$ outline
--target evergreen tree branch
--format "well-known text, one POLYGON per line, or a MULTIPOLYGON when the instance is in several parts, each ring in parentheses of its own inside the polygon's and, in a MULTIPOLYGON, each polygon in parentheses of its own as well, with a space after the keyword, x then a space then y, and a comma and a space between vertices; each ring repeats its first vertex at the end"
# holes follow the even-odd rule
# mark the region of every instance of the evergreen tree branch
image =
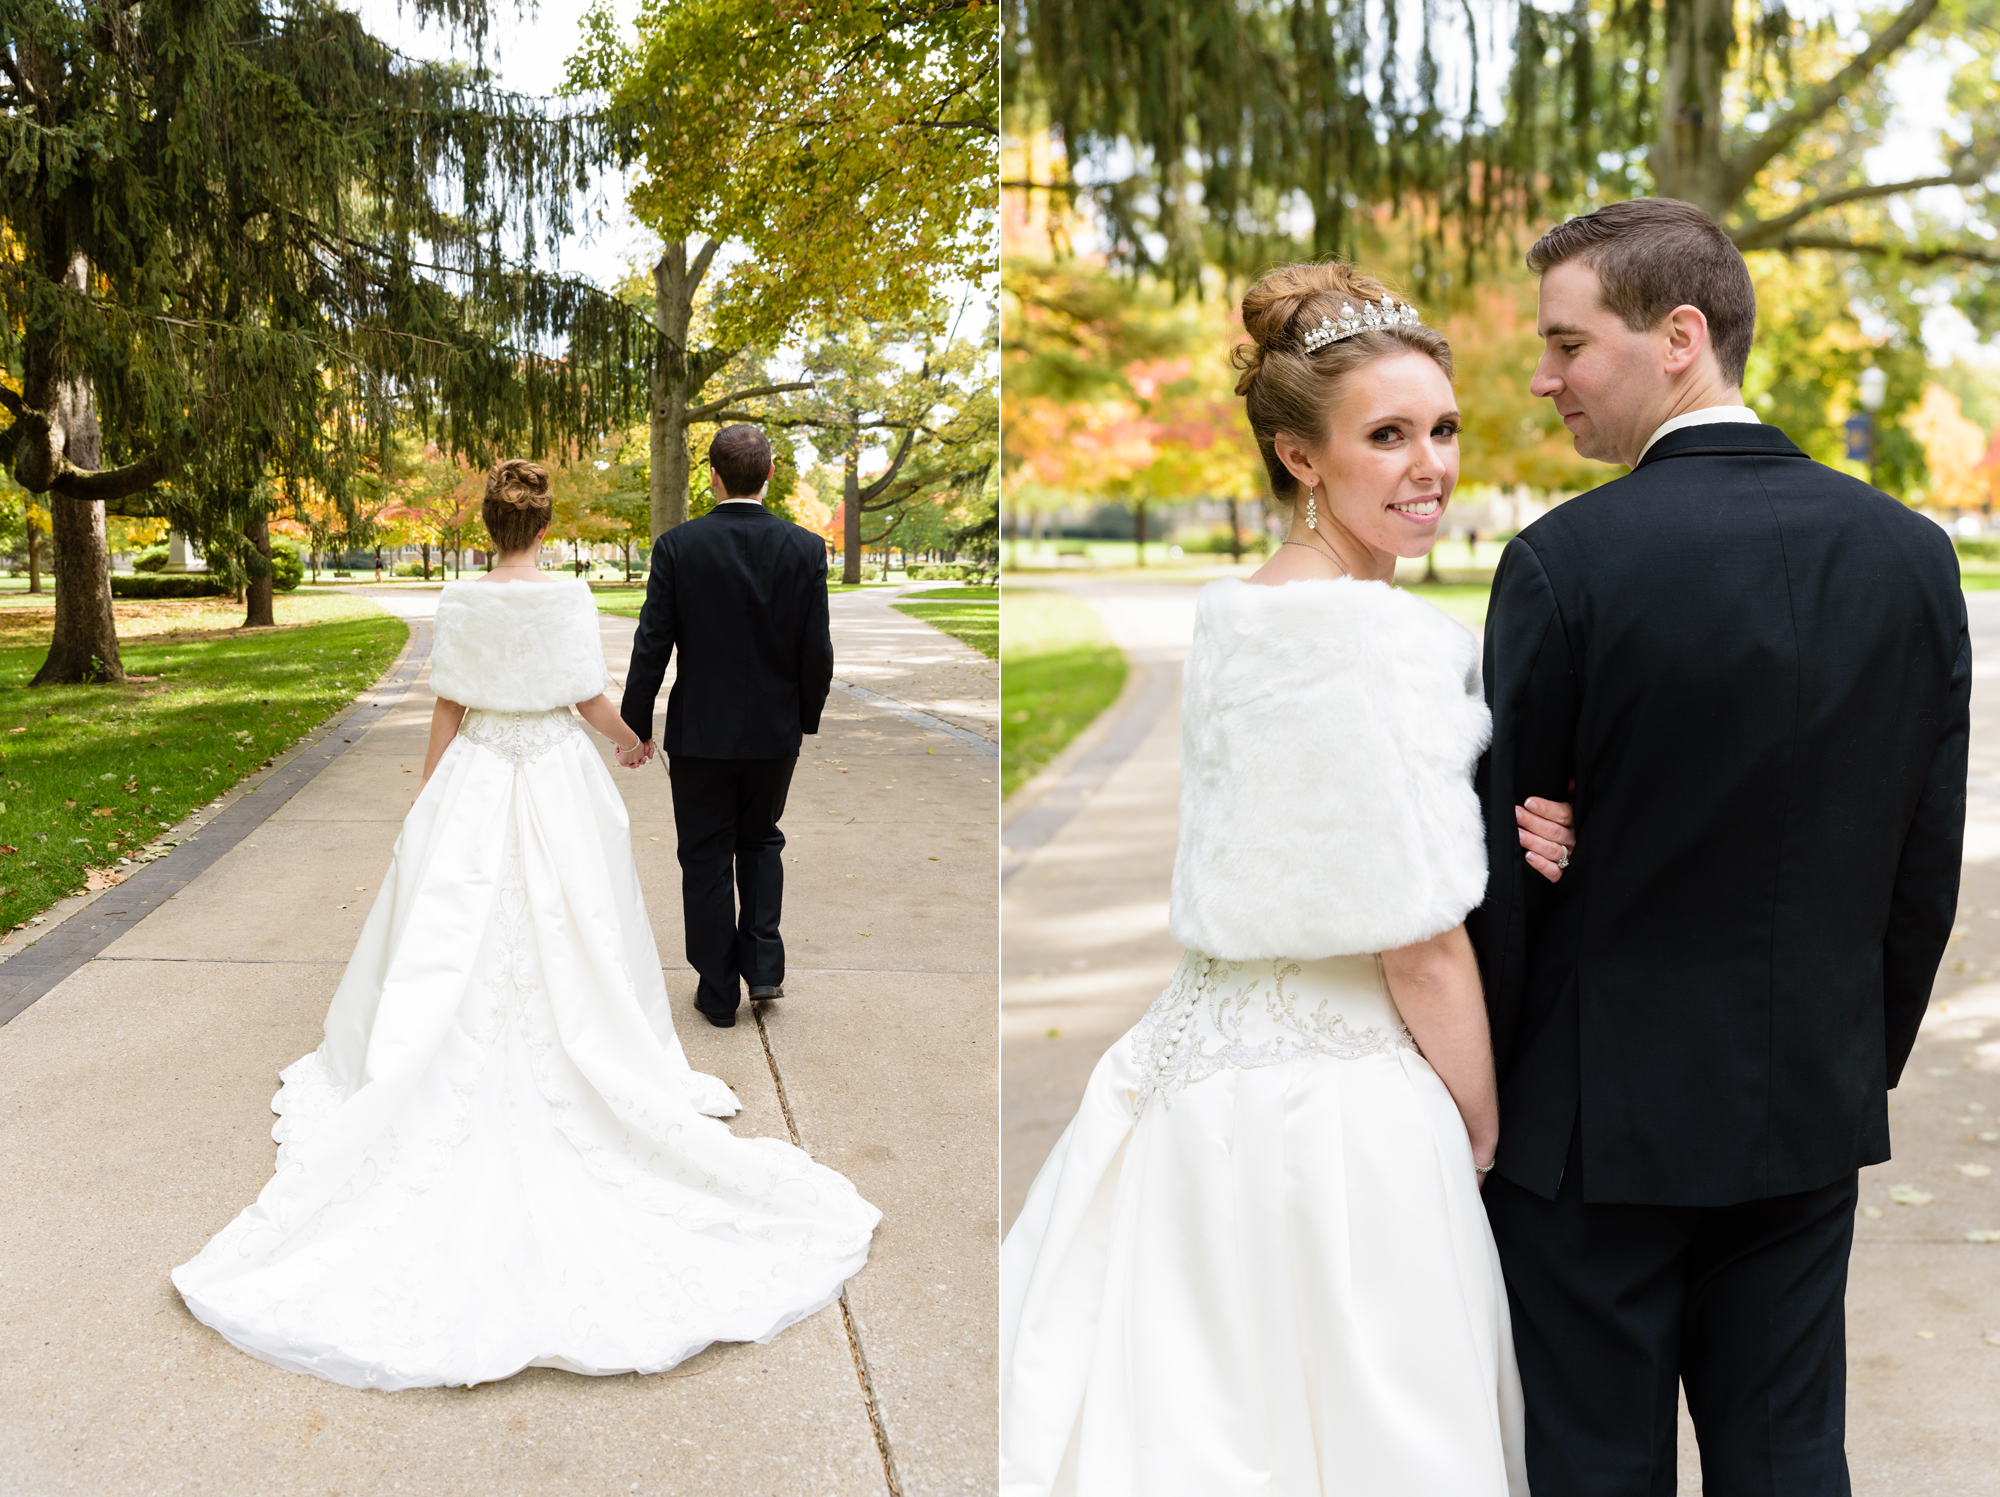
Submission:
POLYGON ((1892 183, 1872 184, 1818 195, 1789 212, 1775 218, 1753 221, 1733 231, 1730 236, 1740 251, 1767 248, 1785 236, 1788 230, 1810 216, 1850 202, 1881 198, 1932 187, 1977 185, 1992 171, 1993 159, 1990 154, 1972 164, 1950 173, 1892 183))
POLYGON ((1784 114, 1728 162, 1732 197, 1739 197, 1758 173, 1794 144, 1796 140, 1866 80, 1886 59, 1898 52, 1937 9, 1941 0, 1914 0, 1860 53, 1832 78, 1810 93, 1798 106, 1784 114))
POLYGON ((77 468, 64 461, 63 470, 47 491, 62 497, 84 501, 98 500, 111 501, 122 499, 151 487, 169 476, 171 467, 160 455, 154 454, 118 468, 92 471, 77 468))
POLYGON ((2000 266, 2000 249, 1965 246, 1934 246, 1924 247, 1882 242, 1861 242, 1831 234, 1793 234, 1763 248, 1787 251, 1798 250, 1823 250, 1863 254, 1886 258, 1894 257, 1915 265, 1927 265, 1956 260, 1971 264, 2000 266))
POLYGON ((0 70, 5 72, 20 99, 31 106, 39 107, 42 101, 42 94, 27 78, 15 59, 11 47, 0 51, 0 70))

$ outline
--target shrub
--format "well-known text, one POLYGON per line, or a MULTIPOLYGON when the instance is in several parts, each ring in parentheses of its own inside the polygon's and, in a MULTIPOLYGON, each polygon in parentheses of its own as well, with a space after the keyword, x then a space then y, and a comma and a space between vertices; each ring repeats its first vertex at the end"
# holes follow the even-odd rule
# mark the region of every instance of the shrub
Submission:
POLYGON ((224 596, 226 589, 221 581, 204 574, 115 574, 110 578, 113 597, 133 599, 158 599, 224 596))
POLYGON ((135 573, 162 573, 169 560, 169 549, 162 545, 155 545, 143 549, 133 555, 132 566, 135 573))
POLYGON ((906 577, 912 581, 964 581, 980 574, 982 569, 967 563, 933 563, 912 565, 906 569, 906 577))
POLYGON ((288 592, 297 588, 303 579, 305 569, 303 556, 299 547, 288 542, 273 541, 271 546, 272 552, 273 585, 275 590, 288 592))
POLYGON ((1963 560, 1987 562, 2000 561, 2000 537, 1955 537, 1954 544, 1958 556, 1963 560))

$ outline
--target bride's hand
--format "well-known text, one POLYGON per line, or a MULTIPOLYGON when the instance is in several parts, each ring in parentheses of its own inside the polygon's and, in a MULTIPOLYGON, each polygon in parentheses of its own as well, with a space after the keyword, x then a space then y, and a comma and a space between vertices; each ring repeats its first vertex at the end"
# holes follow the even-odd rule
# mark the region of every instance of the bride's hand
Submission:
POLYGON ((1529 865, 1551 883, 1559 882, 1571 851, 1577 846, 1571 804, 1530 797, 1524 805, 1515 807, 1519 839, 1529 865))

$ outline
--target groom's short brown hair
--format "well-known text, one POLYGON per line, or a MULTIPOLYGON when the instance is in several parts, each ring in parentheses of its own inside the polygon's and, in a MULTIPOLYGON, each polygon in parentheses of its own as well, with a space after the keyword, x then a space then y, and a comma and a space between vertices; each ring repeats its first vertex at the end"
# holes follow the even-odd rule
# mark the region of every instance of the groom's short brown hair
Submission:
POLYGON ((711 443, 708 456, 711 467, 720 478, 727 496, 748 497, 756 495, 764 486, 772 467, 772 450, 766 434, 755 425, 737 424, 722 428, 711 443))
POLYGON ((1691 305, 1703 312, 1721 371, 1730 384, 1741 387, 1753 338, 1756 312, 1754 290, 1743 257, 1721 227, 1696 205, 1672 198, 1641 198, 1607 205, 1589 214, 1570 219, 1542 236, 1528 252, 1527 266, 1538 275, 1567 260, 1580 260, 1598 273, 1603 305, 1634 332, 1655 328, 1676 306, 1691 305))

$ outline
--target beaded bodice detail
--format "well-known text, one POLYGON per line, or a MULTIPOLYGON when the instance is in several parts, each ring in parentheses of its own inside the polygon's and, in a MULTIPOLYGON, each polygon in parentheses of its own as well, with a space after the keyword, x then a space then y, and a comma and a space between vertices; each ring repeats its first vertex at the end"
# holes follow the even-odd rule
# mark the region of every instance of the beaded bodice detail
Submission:
POLYGON ((1168 985, 1131 1033, 1141 1080, 1134 1109, 1228 1069, 1258 1068, 1314 1056, 1351 1060, 1416 1047, 1412 1035, 1396 1016, 1387 992, 1343 991, 1313 979, 1320 964, 1279 959, 1224 961, 1189 950, 1168 985), (1384 1022, 1350 1023, 1349 1012, 1384 1022))
POLYGON ((571 708, 566 706, 544 711, 501 711, 473 708, 466 711, 457 736, 492 752, 517 767, 531 763, 556 746, 582 734, 583 728, 571 708))

